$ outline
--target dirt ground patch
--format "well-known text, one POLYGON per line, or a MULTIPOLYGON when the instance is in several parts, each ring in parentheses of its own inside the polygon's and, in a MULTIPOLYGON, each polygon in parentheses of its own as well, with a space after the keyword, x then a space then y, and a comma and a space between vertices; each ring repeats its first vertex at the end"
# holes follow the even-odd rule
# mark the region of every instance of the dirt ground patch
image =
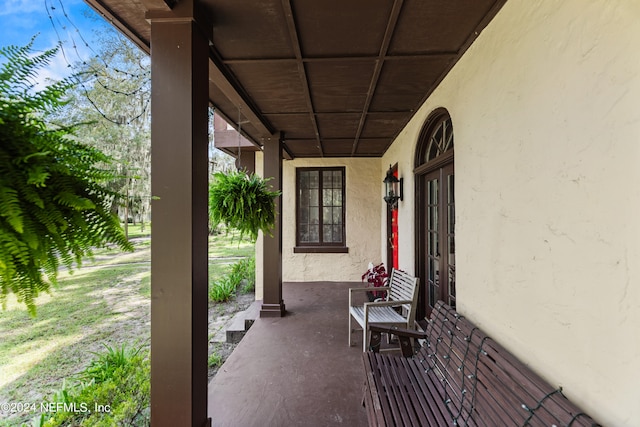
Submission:
POLYGON ((211 304, 209 308, 209 355, 217 354, 220 358, 220 363, 209 367, 208 372, 208 381, 211 381, 222 365, 231 354, 235 348, 237 344, 227 343, 224 339, 224 329, 226 325, 236 313, 246 310, 255 300, 254 292, 247 294, 241 294, 237 295, 236 299, 228 302, 222 303, 211 304))

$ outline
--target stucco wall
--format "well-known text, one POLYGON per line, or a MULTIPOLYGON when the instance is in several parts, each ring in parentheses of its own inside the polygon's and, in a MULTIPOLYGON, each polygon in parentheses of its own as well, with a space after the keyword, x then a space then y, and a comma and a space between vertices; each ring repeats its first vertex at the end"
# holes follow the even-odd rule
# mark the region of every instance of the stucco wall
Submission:
POLYGON ((299 159, 283 162, 283 281, 359 281, 369 262, 380 262, 379 243, 381 239, 380 229, 381 217, 378 207, 382 202, 380 190, 382 183, 380 176, 380 159, 363 159, 330 158, 326 159, 299 159), (332 167, 344 165, 346 180, 346 242, 349 250, 347 254, 324 253, 320 254, 298 253, 292 252, 296 242, 295 231, 295 176, 297 167, 332 167))
MULTIPOLYGON (((400 162, 400 170, 411 168, 418 132, 428 113, 443 105, 450 111, 455 132, 457 281, 458 308, 554 384, 563 386, 566 394, 603 423, 612 426, 637 426, 640 418, 640 214, 640 2, 626 0, 510 0, 420 110, 385 157, 382 164, 400 162)), ((400 220, 407 231, 402 238, 411 237, 411 221, 400 220)), ((405 203, 401 216, 411 217, 412 207, 405 203)), ((411 257, 408 250, 403 249, 400 257, 411 257)))

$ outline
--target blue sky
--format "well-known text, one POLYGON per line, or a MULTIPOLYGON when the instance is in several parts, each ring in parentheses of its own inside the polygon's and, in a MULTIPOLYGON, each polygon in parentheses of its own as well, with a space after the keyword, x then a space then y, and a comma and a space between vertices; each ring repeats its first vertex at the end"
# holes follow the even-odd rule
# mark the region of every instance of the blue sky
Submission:
POLYGON ((57 80, 69 74, 68 62, 74 63, 96 54, 85 46, 83 39, 87 41, 90 45, 95 36, 96 29, 115 31, 96 13, 82 0, 0 0, 0 46, 15 45, 22 46, 27 44, 33 36, 39 33, 34 48, 38 50, 43 50, 53 48, 62 40, 65 55, 59 53, 48 69, 42 73, 41 78, 52 78, 57 80))

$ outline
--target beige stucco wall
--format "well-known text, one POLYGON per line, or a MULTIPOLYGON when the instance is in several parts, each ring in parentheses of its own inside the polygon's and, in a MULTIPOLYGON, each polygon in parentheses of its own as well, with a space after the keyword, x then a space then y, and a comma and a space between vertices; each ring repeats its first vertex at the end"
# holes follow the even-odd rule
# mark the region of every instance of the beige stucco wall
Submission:
MULTIPOLYGON (((510 0, 421 109, 385 157, 383 165, 398 161, 406 179, 411 168, 418 132, 428 113, 443 105, 451 112, 455 135, 457 266, 458 308, 534 368, 605 425, 630 426, 640 423, 640 142, 640 2, 627 0, 510 0)), ((401 221, 410 250, 401 249, 401 258, 411 260, 412 244, 412 206, 405 201, 401 221)))
MULTIPOLYGON (((369 262, 381 263, 381 253, 378 245, 381 240, 381 212, 377 209, 382 202, 382 178, 380 174, 381 164, 379 159, 326 158, 328 159, 298 159, 290 161, 283 161, 283 212, 282 216, 283 226, 283 281, 295 282, 304 281, 359 281, 369 262), (333 167, 335 166, 345 167, 346 185, 346 242, 350 252, 343 254, 326 253, 318 254, 297 254, 292 251, 295 245, 295 172, 297 167, 333 167)), ((261 235, 256 244, 256 300, 262 299, 264 286, 262 274, 263 268, 262 257, 263 249, 261 235)), ((263 170, 263 155, 259 151, 256 155, 256 173, 261 175, 263 170)))
POLYGON ((292 282, 301 281, 359 281, 369 262, 381 262, 379 249, 381 216, 378 207, 382 200, 380 190, 382 183, 379 172, 381 167, 380 159, 324 158, 326 159, 298 159, 283 162, 283 224, 287 225, 283 227, 283 280, 292 282), (296 242, 295 229, 295 179, 297 167, 333 167, 336 166, 345 167, 346 185, 346 241, 349 252, 345 254, 325 253, 320 254, 298 253, 292 252, 296 242))

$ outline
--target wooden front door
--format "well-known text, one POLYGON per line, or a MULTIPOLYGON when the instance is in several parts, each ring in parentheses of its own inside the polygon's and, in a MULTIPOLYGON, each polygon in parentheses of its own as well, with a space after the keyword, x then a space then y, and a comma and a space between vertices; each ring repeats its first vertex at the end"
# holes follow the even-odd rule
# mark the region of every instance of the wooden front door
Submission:
POLYGON ((422 288, 421 303, 421 310, 427 317, 439 299, 455 307, 455 214, 454 173, 453 162, 431 171, 422 176, 420 213, 421 219, 420 236, 421 258, 419 262, 420 272, 425 284, 422 288))
POLYGON ((429 316, 437 301, 442 300, 455 308, 456 302, 455 250, 455 192, 454 169, 454 138, 453 125, 448 112, 443 108, 439 108, 430 115, 424 125, 417 145, 415 163, 416 201, 416 272, 421 281, 417 318, 429 316))

